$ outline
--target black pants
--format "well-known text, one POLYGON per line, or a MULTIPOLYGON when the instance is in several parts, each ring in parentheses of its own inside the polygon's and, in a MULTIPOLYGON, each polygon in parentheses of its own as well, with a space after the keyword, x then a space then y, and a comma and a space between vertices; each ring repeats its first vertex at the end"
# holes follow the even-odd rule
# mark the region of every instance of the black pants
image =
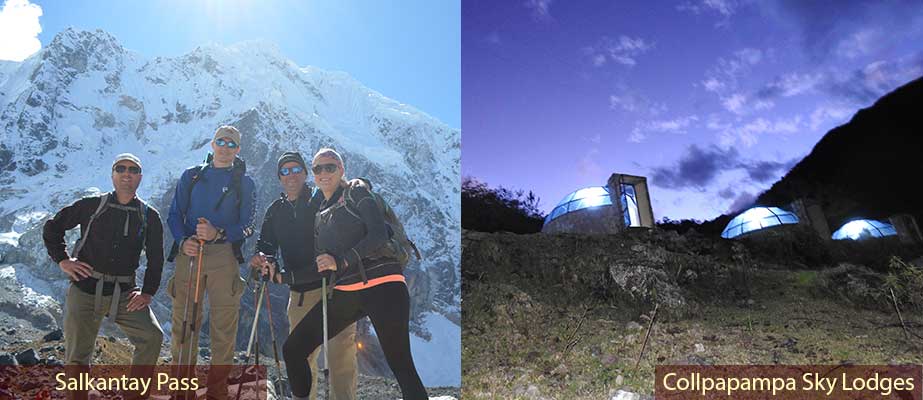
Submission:
MULTIPOLYGON (((328 300, 328 339, 333 337, 352 323, 367 315, 372 323, 389 366, 397 379, 405 400, 429 399, 414 365, 411 353, 409 333, 409 295, 406 285, 401 282, 389 282, 358 291, 335 291, 332 299, 328 300)), ((318 303, 315 307, 311 309, 292 331, 283 346, 283 355, 293 396, 306 397, 310 392, 311 373, 306 359, 308 355, 323 343, 323 320, 322 304, 318 303)))

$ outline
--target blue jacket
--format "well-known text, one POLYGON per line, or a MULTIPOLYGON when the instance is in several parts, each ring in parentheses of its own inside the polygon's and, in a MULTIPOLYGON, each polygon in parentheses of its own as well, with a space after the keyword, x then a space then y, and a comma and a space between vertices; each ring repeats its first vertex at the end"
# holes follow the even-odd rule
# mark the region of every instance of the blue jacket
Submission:
POLYGON ((249 176, 244 175, 241 179, 240 208, 236 207, 238 195, 231 190, 231 168, 215 168, 209 164, 202 172, 189 197, 186 196, 193 176, 201 166, 193 166, 184 171, 176 188, 167 221, 173 237, 177 243, 185 238, 195 234, 198 217, 203 217, 209 220, 215 227, 224 229, 227 236, 227 242, 237 242, 245 239, 254 233, 254 220, 256 208, 256 197, 255 184, 249 176), (214 209, 224 191, 229 191, 218 210, 214 209), (183 213, 188 207, 188 213, 184 218, 183 213))

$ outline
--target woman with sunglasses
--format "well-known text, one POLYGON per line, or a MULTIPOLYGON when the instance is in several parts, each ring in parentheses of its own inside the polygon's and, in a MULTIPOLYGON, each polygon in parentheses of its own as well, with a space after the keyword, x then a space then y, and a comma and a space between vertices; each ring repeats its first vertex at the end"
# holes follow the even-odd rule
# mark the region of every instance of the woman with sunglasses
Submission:
MULTIPOLYGON (((327 317, 328 335, 332 337, 364 316, 368 316, 374 328, 389 366, 397 379, 405 400, 429 399, 414 365, 411 353, 408 326, 410 314, 409 295, 400 264, 393 257, 376 255, 390 237, 381 211, 366 187, 349 187, 344 179, 345 171, 341 156, 333 149, 323 148, 313 157, 312 168, 315 183, 324 196, 315 223, 315 241, 317 270, 322 273, 332 273, 335 284, 328 305, 327 317)), ((310 374, 306 357, 323 343, 323 308, 317 304, 292 330, 283 348, 283 352, 294 399, 306 399, 310 391, 310 374)))

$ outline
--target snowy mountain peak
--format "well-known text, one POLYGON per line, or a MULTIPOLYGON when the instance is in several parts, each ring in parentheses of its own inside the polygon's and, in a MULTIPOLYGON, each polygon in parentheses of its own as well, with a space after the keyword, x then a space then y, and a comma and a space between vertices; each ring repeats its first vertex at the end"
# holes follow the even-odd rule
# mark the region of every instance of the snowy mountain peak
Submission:
POLYGON ((102 30, 88 31, 68 28, 55 36, 51 43, 40 52, 42 60, 54 63, 63 68, 71 68, 80 72, 84 72, 89 68, 101 70, 113 60, 120 58, 125 54, 125 50, 114 36, 102 30))
MULTIPOLYGON (((331 72, 297 64, 284 56, 276 45, 258 40, 226 46, 205 44, 181 56, 149 58, 124 48, 107 32, 66 29, 38 53, 20 63, 0 63, 0 211, 0 238, 18 238, 22 263, 36 266, 55 288, 67 284, 66 279, 41 249, 41 222, 51 214, 87 193, 111 188, 110 162, 117 153, 132 152, 144 160, 145 172, 138 194, 166 216, 180 172, 204 159, 215 127, 229 123, 242 131, 242 155, 257 186, 257 227, 268 204, 277 197, 280 189, 276 172, 276 158, 284 151, 295 150, 309 156, 322 146, 336 147, 345 158, 349 177, 367 177, 400 217, 406 229, 423 254, 423 261, 409 266, 407 272, 414 313, 411 328, 421 348, 444 350, 446 345, 460 345, 460 132, 421 111, 380 94, 343 72, 331 72)), ((455 353, 457 360, 422 370, 424 382, 459 383, 460 354, 455 353)), ((63 299, 61 290, 46 295, 63 299)), ((254 240, 249 240, 245 252, 251 252, 254 240)), ((168 302, 160 293, 157 302, 168 302)))

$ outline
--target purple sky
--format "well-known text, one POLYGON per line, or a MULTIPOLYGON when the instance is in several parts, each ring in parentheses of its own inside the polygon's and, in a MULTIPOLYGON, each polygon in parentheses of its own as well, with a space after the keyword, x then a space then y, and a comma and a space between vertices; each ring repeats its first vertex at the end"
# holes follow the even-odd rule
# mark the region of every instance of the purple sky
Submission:
POLYGON ((750 202, 803 158, 829 129, 848 121, 858 109, 869 106, 880 96, 923 74, 923 1, 848 2, 844 1, 750 1, 716 0, 655 2, 522 0, 518 1, 465 0, 462 4, 462 173, 492 185, 534 191, 542 200, 541 207, 547 214, 567 193, 586 186, 603 185, 612 171, 647 176, 656 217, 709 219, 750 202))

